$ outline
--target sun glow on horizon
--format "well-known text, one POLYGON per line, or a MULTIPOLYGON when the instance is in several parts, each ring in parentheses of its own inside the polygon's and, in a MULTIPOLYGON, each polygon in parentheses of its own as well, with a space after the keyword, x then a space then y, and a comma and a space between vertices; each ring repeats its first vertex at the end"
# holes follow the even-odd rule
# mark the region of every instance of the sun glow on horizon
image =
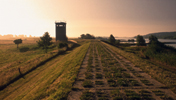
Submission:
POLYGON ((83 0, 79 1, 65 0, 7 0, 0 0, 0 34, 5 35, 9 34, 18 35, 23 34, 29 36, 29 35, 36 36, 42 36, 45 32, 49 32, 52 37, 55 37, 55 20, 67 21, 66 31, 67 37, 78 37, 82 34, 86 34, 87 33, 92 34, 95 36, 108 36, 111 34, 118 37, 131 37, 140 34, 142 35, 154 32, 171 31, 175 31, 176 23, 176 15, 173 10, 175 7, 176 1, 170 1, 145 1, 141 2, 140 0, 129 1, 123 0, 101 0, 91 1, 83 0), (167 6, 164 9, 163 6, 167 6))

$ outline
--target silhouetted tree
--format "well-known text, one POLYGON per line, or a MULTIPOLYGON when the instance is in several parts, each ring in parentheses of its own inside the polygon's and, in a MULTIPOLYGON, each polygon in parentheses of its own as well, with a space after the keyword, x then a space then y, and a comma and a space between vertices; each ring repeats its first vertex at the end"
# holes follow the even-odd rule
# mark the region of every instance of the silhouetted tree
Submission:
POLYGON ((153 42, 159 42, 157 37, 153 35, 150 35, 149 38, 149 44, 151 44, 153 42))
POLYGON ((130 42, 134 43, 135 40, 133 39, 128 39, 128 42, 130 42))
POLYGON ((50 33, 46 32, 45 33, 42 38, 41 36, 39 41, 37 41, 39 47, 43 47, 41 48, 45 49, 46 54, 47 52, 48 47, 53 43, 51 41, 52 39, 49 34, 50 33))
POLYGON ((165 47, 166 47, 163 43, 159 42, 157 37, 153 35, 150 35, 149 38, 149 49, 153 51, 151 52, 159 52, 163 50, 164 48, 165 47))
POLYGON ((113 35, 111 34, 109 38, 109 42, 112 44, 115 44, 115 40, 116 41, 113 35))
POLYGON ((18 48, 18 44, 21 44, 22 43, 22 39, 17 39, 13 41, 16 45, 17 43, 17 50, 18 48))
POLYGON ((85 35, 83 34, 81 34, 81 38, 84 39, 85 37, 85 35))
POLYGON ((81 39, 95 39, 95 37, 94 36, 87 33, 86 35, 84 34, 81 35, 81 39))
POLYGON ((144 40, 143 36, 138 35, 137 38, 136 42, 137 40, 137 46, 146 46, 145 40, 144 40))

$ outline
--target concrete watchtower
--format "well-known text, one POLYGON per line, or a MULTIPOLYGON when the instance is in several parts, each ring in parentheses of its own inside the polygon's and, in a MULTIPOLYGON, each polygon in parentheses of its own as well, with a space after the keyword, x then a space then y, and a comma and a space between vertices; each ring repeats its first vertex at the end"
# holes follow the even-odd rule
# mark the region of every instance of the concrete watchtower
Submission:
POLYGON ((67 41, 66 32, 66 23, 64 22, 55 22, 56 28, 56 42, 57 40, 62 41, 67 41))

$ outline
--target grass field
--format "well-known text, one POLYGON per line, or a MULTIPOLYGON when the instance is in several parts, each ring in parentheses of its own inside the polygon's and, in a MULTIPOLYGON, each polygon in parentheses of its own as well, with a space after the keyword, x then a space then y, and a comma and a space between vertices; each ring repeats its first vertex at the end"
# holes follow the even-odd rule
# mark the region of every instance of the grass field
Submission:
POLYGON ((8 85, 0 91, 0 100, 55 100, 63 100, 68 99, 67 97, 72 91, 81 93, 79 98, 82 99, 87 98, 86 95, 93 96, 90 98, 97 98, 103 100, 108 98, 115 99, 119 100, 123 98, 150 98, 149 100, 153 100, 152 98, 167 98, 167 96, 175 97, 176 94, 170 95, 168 91, 171 91, 167 87, 171 89, 174 92, 176 92, 176 82, 175 80, 176 74, 164 69, 161 67, 154 64, 147 60, 141 58, 137 56, 132 53, 124 51, 118 48, 97 40, 93 40, 75 39, 73 40, 76 44, 75 48, 70 48, 74 45, 69 43, 70 50, 69 48, 66 52, 66 48, 58 50, 54 43, 49 49, 47 54, 42 49, 38 48, 36 43, 36 39, 30 39, 19 45, 19 49, 17 51, 16 45, 8 41, 0 43, 0 61, 0 86, 8 85), (86 78, 78 77, 81 70, 86 72, 82 74, 86 78), (82 82, 79 87, 75 87, 74 84, 82 82), (143 92, 148 93, 148 97, 143 96, 143 92), (162 94, 162 97, 158 97, 161 95, 151 96, 157 94, 162 94), (19 79, 14 80, 17 76, 19 79), (156 82, 157 79, 161 83, 156 82), (86 68, 80 67, 82 66, 86 68), (12 82, 10 81, 15 80, 12 82))
MULTIPOLYGON (((66 98, 67 95, 70 90, 78 72, 78 70, 85 55, 89 46, 89 42, 87 42, 78 47, 74 49, 61 54, 42 65, 37 68, 24 76, 8 86, 4 89, 0 91, 0 99, 10 100, 15 99, 19 100, 23 99, 24 100, 28 99, 28 100, 49 99, 57 99, 66 98)), ((1 81, 2 79, 1 84, 5 84, 5 79, 7 83, 11 78, 12 78, 19 74, 19 73, 17 69, 19 66, 22 74, 26 70, 27 70, 32 66, 34 66, 41 61, 53 56, 55 53, 51 52, 56 49, 52 49, 46 54, 39 49, 33 50, 31 49, 36 46, 33 44, 26 46, 30 48, 28 51, 24 52, 19 52, 15 47, 9 48, 3 51, 3 49, 1 55, 5 56, 0 59, 4 61, 1 65, 7 66, 8 63, 11 63, 11 66, 7 67, 1 67, 1 81), (8 52, 11 51, 11 54, 7 54, 5 53, 10 53, 8 52), (8 60, 7 61, 8 58, 12 58, 8 60)))
MULTIPOLYGON (((72 91, 68 94, 68 96, 67 100, 175 100, 176 96, 171 90, 166 87, 166 85, 161 83, 154 79, 149 75, 143 69, 138 67, 132 62, 123 57, 123 53, 120 52, 121 55, 115 51, 120 49, 112 46, 102 42, 94 40, 95 41, 92 40, 89 48, 82 65, 79 71, 78 76, 76 80, 73 85, 72 91)), ((144 67, 148 66, 147 62, 144 67)), ((144 62, 140 62, 138 63, 142 63, 144 62)))
POLYGON ((132 53, 124 51, 118 48, 105 43, 104 44, 117 53, 121 55, 133 63, 135 66, 140 68, 147 73, 160 82, 164 84, 168 87, 175 93, 176 93, 176 73, 168 70, 164 70, 168 68, 164 68, 158 65, 154 64, 151 62, 147 60, 143 59, 132 53))
MULTIPOLYGON (((0 66, 0 77, 1 75, 0 82, 0 86, 1 90, 2 88, 18 78, 34 69, 38 66, 45 62, 53 57, 57 56, 59 52, 67 51, 66 50, 66 48, 57 49, 56 43, 55 43, 49 47, 48 52, 49 53, 45 53, 45 51, 38 47, 36 41, 40 38, 28 38, 30 39, 25 39, 22 44, 19 44, 19 49, 17 49, 15 43, 14 45, 13 40, 1 40, 0 45, 0 66), (20 67, 20 71, 19 69, 20 67)), ((73 47, 75 43, 69 42, 68 45, 69 49, 73 47)), ((81 41, 80 43, 82 43, 81 41)), ((77 45, 79 45, 78 43, 77 45)))
POLYGON ((13 43, 13 40, 4 40, 3 43, 1 39, 0 50, 0 61, 1 59, 0 66, 0 76, 1 74, 0 82, 0 86, 2 86, 8 84, 9 82, 10 81, 17 77, 22 73, 23 74, 35 67, 43 61, 44 61, 49 58, 57 54, 57 52, 51 52, 57 49, 56 47, 54 48, 50 48, 48 51, 50 52, 46 54, 42 49, 38 48, 36 41, 37 39, 28 39, 30 40, 25 40, 25 42, 19 45, 19 49, 17 49, 15 44, 11 44, 13 43), (20 68, 20 74, 18 68, 20 68), (5 42, 7 41, 12 41, 10 42, 5 42))

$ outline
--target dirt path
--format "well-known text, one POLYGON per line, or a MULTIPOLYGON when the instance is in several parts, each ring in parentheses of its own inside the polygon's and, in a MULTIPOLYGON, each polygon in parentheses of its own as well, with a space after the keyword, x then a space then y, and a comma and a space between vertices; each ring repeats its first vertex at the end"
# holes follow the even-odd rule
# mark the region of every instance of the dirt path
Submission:
POLYGON ((93 41, 89 49, 81 66, 79 73, 72 90, 69 94, 67 99, 70 100, 123 100, 176 100, 176 95, 170 90, 166 88, 166 86, 157 81, 144 72, 139 68, 135 67, 132 63, 113 51, 111 50, 106 46, 99 42, 93 41))
POLYGON ((71 92, 69 94, 67 99, 70 100, 79 100, 80 97, 84 89, 84 86, 83 88, 82 84, 85 78, 86 67, 87 67, 89 56, 90 52, 90 48, 89 48, 87 53, 86 54, 86 55, 83 61, 81 66, 76 80, 73 86, 73 88, 71 92))

